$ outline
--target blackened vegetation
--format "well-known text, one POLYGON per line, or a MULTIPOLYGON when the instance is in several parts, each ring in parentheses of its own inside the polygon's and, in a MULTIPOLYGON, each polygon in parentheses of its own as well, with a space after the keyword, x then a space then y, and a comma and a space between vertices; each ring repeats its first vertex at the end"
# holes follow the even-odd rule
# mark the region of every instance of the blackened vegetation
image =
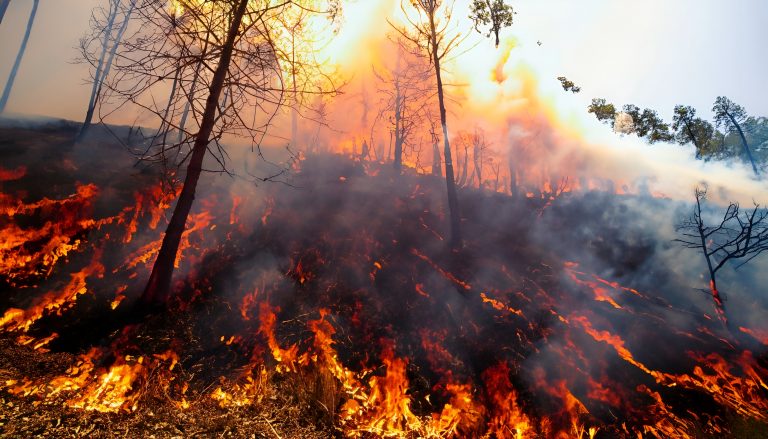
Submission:
POLYGON ((723 299, 718 289, 716 275, 727 263, 735 264, 735 268, 740 268, 768 250, 768 211, 756 203, 751 210, 743 211, 738 203, 730 203, 723 214, 719 224, 708 225, 705 220, 702 205, 706 202, 707 188, 697 187, 694 192, 696 203, 692 214, 676 226, 681 237, 675 240, 686 247, 701 251, 706 262, 710 281, 710 291, 721 318, 727 325, 723 299))
MULTIPOLYGON (((105 416, 63 408, 63 401, 33 409, 29 400, 1 394, 22 412, 3 406, 8 431, 21 436, 30 416, 40 429, 72 434, 77 426, 97 435, 124 434, 269 436, 272 427, 285 437, 326 437, 333 434, 337 411, 346 396, 326 372, 309 367, 294 374, 271 375, 262 400, 240 409, 220 409, 208 395, 223 379, 236 380, 255 362, 275 366, 265 340, 263 302, 277 313, 276 337, 283 348, 297 342, 301 350, 311 349, 308 323, 327 308, 339 357, 348 369, 384 375, 380 354, 389 345, 398 357, 407 358, 412 410, 420 416, 438 412, 446 402, 448 382, 473 383, 473 397, 490 407, 495 403, 487 371, 500 365, 513 385, 523 410, 534 419, 546 416, 566 428, 572 422, 554 391, 563 383, 590 410, 579 422, 601 426, 598 438, 635 437, 622 432, 622 422, 632 427, 656 422, 651 398, 638 387, 660 392, 676 415, 687 418, 690 411, 700 414, 693 427, 701 437, 719 437, 711 422, 732 433, 746 426, 745 418, 698 389, 658 386, 652 377, 622 359, 614 348, 589 336, 586 325, 621 336, 637 361, 668 373, 689 373, 695 362, 687 352, 715 353, 735 359, 746 345, 733 348, 719 341, 717 325, 703 318, 664 254, 666 241, 658 236, 658 224, 644 220, 637 212, 671 209, 671 201, 600 193, 563 195, 557 200, 525 199, 469 189, 460 192, 465 246, 461 252, 444 252, 450 225, 440 177, 393 173, 389 166, 320 155, 307 158, 289 186, 276 184, 249 191, 236 209, 226 179, 211 179, 199 194, 200 210, 211 210, 216 228, 209 227, 183 254, 195 262, 181 268, 171 309, 137 324, 124 310, 138 295, 148 273, 145 266, 135 279, 112 269, 126 258, 124 244, 104 248, 105 278, 89 281, 90 292, 60 316, 51 315, 35 324, 34 335, 61 334, 48 354, 29 351, 7 337, 0 346, 5 358, 24 358, 16 364, 1 362, 0 379, 43 378, 58 375, 73 356, 95 346, 109 352, 98 360, 104 366, 121 356, 155 355, 171 348, 180 358, 169 388, 154 386, 158 371, 143 378, 134 391, 143 392, 136 413, 105 416), (108 308, 117 284, 128 283, 129 298, 113 312, 108 308), (593 283, 603 288, 617 305, 597 299, 593 283), (614 397, 600 399, 591 381, 597 381, 614 397), (638 290, 634 293, 602 283, 598 277, 638 290), (183 396, 192 404, 188 410, 172 405, 183 396), (190 383, 184 394, 181 383, 190 383)), ((149 181, 114 176, 97 181, 117 212, 130 202, 127 181, 140 191, 149 181)), ((76 267, 64 266, 38 288, 13 291, 7 305, 24 307, 31 298, 64 279, 76 267)), ((461 432, 468 438, 482 435, 484 419, 461 432)), ((141 243, 160 234, 141 223, 141 243)), ((70 257, 70 265, 90 258, 90 247, 70 257)), ((754 421, 749 434, 764 434, 766 426, 754 421)), ((84 238, 94 242, 108 229, 90 232, 84 238)), ((756 361, 765 368, 766 360, 758 354, 756 361)), ((91 176, 76 169, 70 175, 91 176)))

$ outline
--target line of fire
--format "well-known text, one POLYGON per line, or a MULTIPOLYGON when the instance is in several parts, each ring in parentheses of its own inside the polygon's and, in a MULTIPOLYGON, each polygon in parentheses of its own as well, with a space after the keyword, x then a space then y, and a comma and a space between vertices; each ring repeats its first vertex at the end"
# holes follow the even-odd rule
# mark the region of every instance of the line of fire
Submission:
MULTIPOLYGON (((635 97, 650 108, 610 103, 634 97, 601 90, 573 60, 543 28, 552 7, 511 0, 99 0, 92 1, 0 0, 1 75, 9 75, 0 104, 0 433, 3 437, 258 438, 451 438, 521 439, 768 438, 768 211, 760 202, 768 202, 768 118, 751 114, 766 102, 725 89, 703 99, 715 106, 661 108, 669 97, 635 97), (33 72, 36 54, 57 46, 53 23, 63 28, 79 22, 77 43, 65 42, 81 80, 68 85, 54 64, 33 72), (77 107, 71 117, 58 117, 45 100, 34 103, 35 81, 72 91, 77 107), (62 6, 84 17, 63 24, 62 6), (551 74, 547 67, 562 62, 567 71, 551 74)), ((629 88, 645 80, 640 76, 605 79, 629 88)), ((697 15, 722 9, 703 3, 697 15)), ((756 11, 747 27, 762 27, 756 11)))

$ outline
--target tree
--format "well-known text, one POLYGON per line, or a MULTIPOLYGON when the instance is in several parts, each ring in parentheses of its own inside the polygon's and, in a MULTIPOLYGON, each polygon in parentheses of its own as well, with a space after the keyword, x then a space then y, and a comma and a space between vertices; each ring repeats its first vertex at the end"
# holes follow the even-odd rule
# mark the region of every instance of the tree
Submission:
POLYGON ((711 123, 696 117, 696 110, 690 106, 677 105, 674 110, 672 129, 675 133, 675 140, 681 145, 691 143, 695 146, 696 152, 696 158, 701 158, 708 150, 715 137, 715 130, 711 123))
POLYGON ((628 104, 623 107, 623 112, 632 117, 634 132, 638 137, 646 139, 650 144, 658 142, 668 142, 673 140, 673 136, 669 131, 669 125, 664 122, 655 110, 647 109, 640 110, 636 105, 628 104))
MULTIPOLYGON (((2 97, 0 97, 0 113, 4 112, 17 75, 29 40, 39 4, 39 0, 33 0, 32 9, 27 24, 24 36, 20 47, 11 70, 3 92, 2 97)), ((4 7, 7 8, 7 2, 4 7)), ((4 13, 4 8, 2 12, 4 13)))
POLYGON ((716 99, 712 109, 716 126, 723 127, 728 131, 738 133, 740 139, 745 153, 751 165, 756 176, 759 177, 760 173, 757 166, 742 128, 742 124, 747 120, 747 115, 745 110, 740 105, 736 104, 726 97, 721 96, 716 99))
POLYGON ((429 129, 433 155, 432 166, 431 170, 432 175, 438 177, 442 176, 442 157, 440 152, 439 143, 440 138, 434 125, 430 117, 430 129, 429 129))
POLYGON ((456 48, 462 39, 461 34, 455 33, 451 36, 447 35, 452 13, 452 7, 446 6, 442 0, 402 0, 401 7, 408 22, 409 28, 402 28, 392 25, 402 37, 413 43, 414 47, 422 51, 431 58, 432 65, 435 74, 440 118, 444 145, 443 149, 450 220, 450 239, 449 244, 452 249, 459 249, 462 245, 460 216, 448 130, 441 62, 456 48), (446 18, 442 21, 438 20, 440 15, 446 18), (412 5, 411 10, 405 5, 412 5))
MULTIPOLYGON (((104 82, 108 76, 118 48, 129 23, 132 14, 138 0, 131 0, 128 9, 124 14, 122 22, 115 37, 112 38, 113 29, 117 16, 121 9, 122 0, 109 0, 109 8, 106 14, 106 23, 103 27, 97 23, 91 27, 102 31, 103 35, 98 62, 95 67, 91 94, 85 118, 77 136, 77 140, 82 140, 85 136, 92 122, 93 116, 101 95, 104 82), (109 56, 106 55, 109 48, 109 56)), ((92 39, 86 38, 81 39, 81 50, 86 53, 89 49, 89 43, 92 39)))
POLYGON ((486 151, 488 148, 488 143, 485 136, 485 132, 481 128, 476 128, 472 136, 474 172, 478 182, 478 188, 482 189, 484 185, 483 176, 483 168, 485 164, 485 159, 486 151))
MULTIPOLYGON (((185 132, 188 140, 175 145, 159 144, 160 151, 144 151, 141 159, 167 161, 176 166, 186 165, 186 175, 147 285, 140 299, 141 304, 162 305, 168 301, 171 291, 171 281, 180 241, 195 198, 196 189, 203 171, 204 159, 208 156, 226 172, 226 152, 220 141, 227 135, 246 136, 257 149, 272 121, 284 102, 283 62, 287 59, 282 41, 281 16, 296 8, 318 11, 316 2, 307 1, 241 0, 204 1, 196 0, 176 0, 170 11, 166 0, 141 0, 133 15, 138 31, 121 45, 117 55, 120 62, 115 64, 116 74, 103 83, 121 100, 121 106, 132 102, 159 119, 161 127, 178 128, 175 115, 187 102, 191 105, 197 132, 185 132), (185 89, 183 93, 172 92, 168 102, 159 105, 150 97, 159 90, 167 90, 168 80, 185 89), (198 88, 206 87, 207 93, 191 94, 186 86, 194 81, 197 77, 198 88), (176 151, 176 158, 168 158, 166 154, 172 150, 176 151)), ((331 78, 319 74, 315 94, 334 92, 333 85, 321 80, 331 78)), ((335 3, 331 1, 328 16, 335 17, 335 3)))
POLYGON ((622 108, 622 112, 617 112, 616 107, 612 104, 601 98, 592 99, 592 104, 588 107, 588 112, 594 114, 599 121, 608 124, 618 132, 627 133, 632 133, 652 144, 658 142, 668 142, 674 140, 674 136, 670 132, 669 125, 663 121, 656 111, 649 109, 643 109, 631 104, 626 105, 622 108), (627 121, 621 120, 621 127, 616 125, 617 119, 621 114, 631 119, 631 124, 627 121))
POLYGON ((1 24, 3 19, 10 2, 10 0, 0 0, 0 22, 1 24))
POLYGON ((570 91, 571 92, 575 94, 580 92, 581 88, 574 83, 575 82, 569 80, 565 77, 563 76, 559 76, 561 77, 557 77, 557 79, 561 84, 561 85, 566 92, 570 91))
POLYGON ((515 12, 512 7, 508 5, 502 0, 473 0, 470 9, 470 17, 473 21, 476 30, 482 34, 481 27, 489 27, 486 37, 490 37, 493 33, 495 37, 495 47, 498 47, 500 43, 500 32, 504 27, 508 27, 512 25, 515 12))
POLYGON ((588 112, 594 114, 597 119, 602 122, 609 124, 613 127, 613 124, 616 117, 617 112, 615 107, 612 103, 608 103, 605 98, 593 98, 591 104, 588 108, 588 112))
POLYGON ((674 240, 688 248, 695 249, 701 251, 706 261, 710 279, 710 292, 714 300, 717 312, 723 322, 727 324, 724 312, 724 303, 717 286, 716 273, 729 262, 744 259, 736 268, 741 267, 768 249, 768 210, 762 209, 756 202, 752 210, 742 211, 738 203, 730 203, 717 226, 707 226, 704 220, 702 206, 706 200, 707 187, 696 187, 694 193, 696 201, 692 215, 678 224, 676 228, 681 237, 674 240))
POLYGON ((386 68, 380 72, 374 70, 374 74, 382 85, 378 90, 382 97, 380 104, 381 111, 376 119, 386 118, 389 122, 394 134, 394 155, 393 166, 398 173, 402 168, 404 149, 412 140, 412 136, 428 117, 427 106, 434 95, 434 88, 429 85, 430 65, 421 53, 413 53, 407 50, 405 41, 399 39, 394 42, 397 50, 396 65, 392 68, 386 68))

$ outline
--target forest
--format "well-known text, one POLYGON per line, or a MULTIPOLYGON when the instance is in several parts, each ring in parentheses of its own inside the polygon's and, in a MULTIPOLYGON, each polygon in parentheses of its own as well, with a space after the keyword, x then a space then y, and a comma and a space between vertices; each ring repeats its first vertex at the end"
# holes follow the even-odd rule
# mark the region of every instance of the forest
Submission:
MULTIPOLYGON (((675 53, 686 80, 678 83, 666 62, 623 51, 650 36, 599 36, 616 58, 651 65, 629 78, 585 58, 596 46, 570 55, 566 40, 590 41, 599 26, 563 29, 551 7, 526 0, 75 0, 0 0, 0 273, 0 433, 1 437, 272 438, 580 438, 768 438, 768 208, 768 118, 760 84, 735 80, 729 65, 696 72, 697 52, 675 53)), ((614 14, 635 14, 628 7, 595 0, 576 6, 553 0, 569 24, 601 7, 604 19, 626 27, 614 14)), ((728 7, 753 18, 747 29, 759 38, 760 17, 768 8, 756 3, 703 5, 694 13, 715 16, 728 7)), ((767 67, 745 49, 744 78, 767 67)), ((680 39, 685 31, 658 20, 658 34, 680 39)), ((677 20, 675 5, 662 13, 677 20)))

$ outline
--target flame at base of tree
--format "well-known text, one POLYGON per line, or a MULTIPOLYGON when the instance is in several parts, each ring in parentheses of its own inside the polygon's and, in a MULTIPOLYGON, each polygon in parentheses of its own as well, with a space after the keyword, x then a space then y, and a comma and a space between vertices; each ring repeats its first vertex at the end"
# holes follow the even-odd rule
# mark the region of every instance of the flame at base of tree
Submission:
MULTIPOLYGON (((563 260, 561 254, 508 238, 529 235, 531 228, 566 207, 557 200, 514 200, 494 193, 462 193, 466 217, 467 247, 461 255, 445 254, 440 232, 446 230, 446 212, 440 209, 441 182, 407 174, 395 186, 373 163, 347 162, 321 166, 322 156, 295 174, 302 187, 314 187, 311 193, 275 186, 264 189, 264 202, 240 193, 231 198, 215 186, 200 195, 200 211, 193 211, 184 236, 173 312, 147 322, 126 324, 108 337, 110 344, 86 343, 76 358, 59 372, 38 377, 15 377, 2 383, 5 393, 38 401, 62 401, 72 410, 123 413, 140 412, 154 387, 175 410, 186 411, 206 402, 227 411, 262 405, 275 396, 275 382, 289 380, 301 399, 328 418, 340 434, 347 437, 508 438, 696 437, 697 432, 723 436, 732 431, 727 419, 733 416, 768 424, 768 364, 765 357, 765 330, 736 321, 744 338, 732 339, 713 318, 691 314, 669 288, 657 292, 646 285, 627 285, 608 273, 593 274, 586 264, 563 260), (517 229, 506 230, 480 216, 487 198, 515 215, 517 229), (298 210, 312 208, 314 216, 296 214, 298 210), (647 340, 665 340, 648 348, 647 340)), ((3 193, 2 232, 29 238, 12 246, 29 257, 24 265, 7 262, 14 254, 1 252, 0 265, 14 268, 2 272, 3 280, 27 295, 3 312, 0 331, 18 344, 42 351, 62 349, 71 335, 63 332, 93 307, 118 318, 145 280, 159 244, 158 235, 174 195, 153 185, 124 195, 116 214, 95 218, 93 207, 106 188, 72 186, 73 195, 29 201, 3 193), (80 242, 63 257, 45 259, 56 252, 55 242, 80 242), (34 219, 39 228, 25 226, 20 218, 34 219), (63 225, 56 230, 45 225, 55 221, 63 225)))

